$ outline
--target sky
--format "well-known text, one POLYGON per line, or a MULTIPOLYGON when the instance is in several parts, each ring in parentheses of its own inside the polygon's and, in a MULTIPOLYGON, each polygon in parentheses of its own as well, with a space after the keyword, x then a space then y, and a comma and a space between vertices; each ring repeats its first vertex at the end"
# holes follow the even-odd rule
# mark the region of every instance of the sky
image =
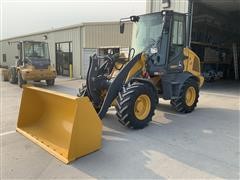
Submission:
POLYGON ((111 21, 119 21, 123 17, 128 17, 132 15, 144 14, 146 10, 146 0, 0 0, 0 21, 1 19, 0 39, 3 39, 20 35, 52 29, 86 22, 111 21))

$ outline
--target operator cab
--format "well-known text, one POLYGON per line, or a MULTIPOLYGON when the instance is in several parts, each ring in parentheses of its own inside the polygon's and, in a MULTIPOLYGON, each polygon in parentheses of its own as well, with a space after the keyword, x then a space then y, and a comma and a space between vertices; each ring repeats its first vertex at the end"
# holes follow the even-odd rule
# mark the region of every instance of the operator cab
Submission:
POLYGON ((44 42, 32 41, 21 41, 23 42, 18 42, 18 45, 17 45, 19 52, 19 56, 16 56, 17 61, 18 65, 31 65, 35 67, 37 69, 47 69, 50 64, 50 59, 49 55, 48 44, 44 42))
POLYGON ((153 13, 144 15, 136 16, 132 16, 128 18, 121 19, 120 24, 120 32, 123 33, 124 31, 124 22, 129 21, 133 21, 133 26, 132 43, 129 55, 132 59, 136 55, 140 53, 144 53, 148 58, 147 65, 147 69, 150 76, 161 75, 167 72, 183 72, 183 58, 184 60, 183 50, 186 46, 186 14, 177 13, 172 11, 163 11, 161 12, 153 13))

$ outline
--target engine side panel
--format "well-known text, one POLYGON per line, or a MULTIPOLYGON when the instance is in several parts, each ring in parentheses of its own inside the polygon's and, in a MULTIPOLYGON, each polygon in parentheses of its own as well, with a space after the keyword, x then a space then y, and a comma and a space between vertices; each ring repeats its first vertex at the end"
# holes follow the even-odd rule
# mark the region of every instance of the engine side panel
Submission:
POLYGON ((183 62, 184 64, 184 72, 189 72, 198 78, 199 82, 199 87, 201 87, 203 85, 204 81, 203 75, 202 77, 201 75, 200 60, 198 56, 191 50, 188 48, 184 48, 184 54, 186 58, 183 62))
POLYGON ((179 97, 180 91, 185 81, 190 78, 196 79, 198 82, 198 79, 192 74, 188 72, 184 72, 182 73, 177 73, 167 74, 161 77, 162 91, 162 95, 161 93, 162 98, 166 100, 175 99, 179 97))

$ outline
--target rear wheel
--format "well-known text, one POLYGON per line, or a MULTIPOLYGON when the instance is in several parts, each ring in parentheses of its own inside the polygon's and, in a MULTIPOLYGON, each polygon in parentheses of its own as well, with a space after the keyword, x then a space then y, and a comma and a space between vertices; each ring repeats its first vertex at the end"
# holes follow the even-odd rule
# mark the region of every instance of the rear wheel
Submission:
POLYGON ((46 80, 46 84, 49 86, 53 86, 55 82, 55 79, 49 79, 51 80, 46 80))
POLYGON ((197 81, 193 79, 188 79, 183 85, 181 89, 179 97, 177 99, 171 100, 171 104, 175 109, 177 111, 183 113, 188 113, 192 112, 195 108, 198 102, 199 94, 199 87, 197 81))
POLYGON ((9 70, 9 82, 13 84, 16 84, 18 81, 16 69, 15 67, 11 67, 9 70))
POLYGON ((25 79, 24 81, 21 74, 19 70, 18 73, 18 84, 21 89, 22 87, 22 85, 26 84, 26 83, 25 79))
POLYGON ((119 94, 116 105, 117 115, 119 119, 120 122, 124 125, 134 129, 141 129, 147 126, 152 119, 153 114, 154 116, 154 111, 156 107, 156 95, 154 89, 146 83, 135 82, 123 88, 123 89, 119 94))

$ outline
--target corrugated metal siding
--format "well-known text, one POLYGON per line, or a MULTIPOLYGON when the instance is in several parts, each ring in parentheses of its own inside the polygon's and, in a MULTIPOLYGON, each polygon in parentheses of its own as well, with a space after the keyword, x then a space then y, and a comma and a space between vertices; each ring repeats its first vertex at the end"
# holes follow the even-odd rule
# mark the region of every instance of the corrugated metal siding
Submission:
POLYGON ((58 31, 54 32, 48 34, 48 40, 50 48, 50 54, 52 54, 52 59, 54 59, 54 63, 56 64, 56 60, 55 45, 56 43, 65 42, 72 42, 73 60, 73 76, 75 77, 79 77, 81 73, 80 64, 81 59, 80 44, 80 27, 72 29, 58 31))
POLYGON ((124 34, 120 34, 119 27, 119 23, 114 23, 116 24, 108 24, 86 25, 85 28, 85 40, 83 44, 83 48, 97 48, 105 46, 111 46, 128 47, 131 45, 132 25, 131 23, 126 23, 125 26, 125 30, 124 34))
POLYGON ((6 65, 11 66, 15 64, 15 56, 19 54, 15 45, 9 46, 7 41, 19 41, 28 40, 43 41, 43 36, 46 35, 48 37, 46 41, 49 45, 50 57, 52 65, 56 65, 55 44, 59 42, 66 42, 71 41, 73 48, 73 77, 80 77, 82 74, 82 48, 97 48, 104 47, 108 46, 121 47, 125 48, 131 46, 132 24, 128 23, 126 25, 124 34, 120 34, 119 29, 119 22, 114 23, 87 23, 80 26, 71 28, 45 32, 37 34, 29 35, 24 36, 0 41, 0 64, 5 66, 6 65), (7 54, 7 63, 2 62, 2 56, 3 52, 7 54))
POLYGON ((81 38, 80 45, 80 54, 81 52, 80 59, 81 57, 80 66, 80 73, 82 79, 84 72, 82 70, 83 65, 84 65, 82 57, 83 57, 83 48, 85 40, 85 28, 86 27, 82 26, 80 28, 80 40, 81 38))
POLYGON ((12 45, 11 48, 8 44, 8 41, 4 41, 0 42, 0 64, 3 66, 9 66, 14 65, 16 60, 15 57, 16 56, 18 55, 17 47, 16 45, 12 45), (6 54, 6 62, 3 62, 3 54, 6 54))
POLYGON ((188 12, 188 8, 189 0, 170 0, 170 7, 168 8, 163 8, 162 5, 162 0, 147 0, 146 8, 146 12, 149 13, 154 12, 158 12, 164 10, 174 10, 175 12, 186 13, 188 12))

